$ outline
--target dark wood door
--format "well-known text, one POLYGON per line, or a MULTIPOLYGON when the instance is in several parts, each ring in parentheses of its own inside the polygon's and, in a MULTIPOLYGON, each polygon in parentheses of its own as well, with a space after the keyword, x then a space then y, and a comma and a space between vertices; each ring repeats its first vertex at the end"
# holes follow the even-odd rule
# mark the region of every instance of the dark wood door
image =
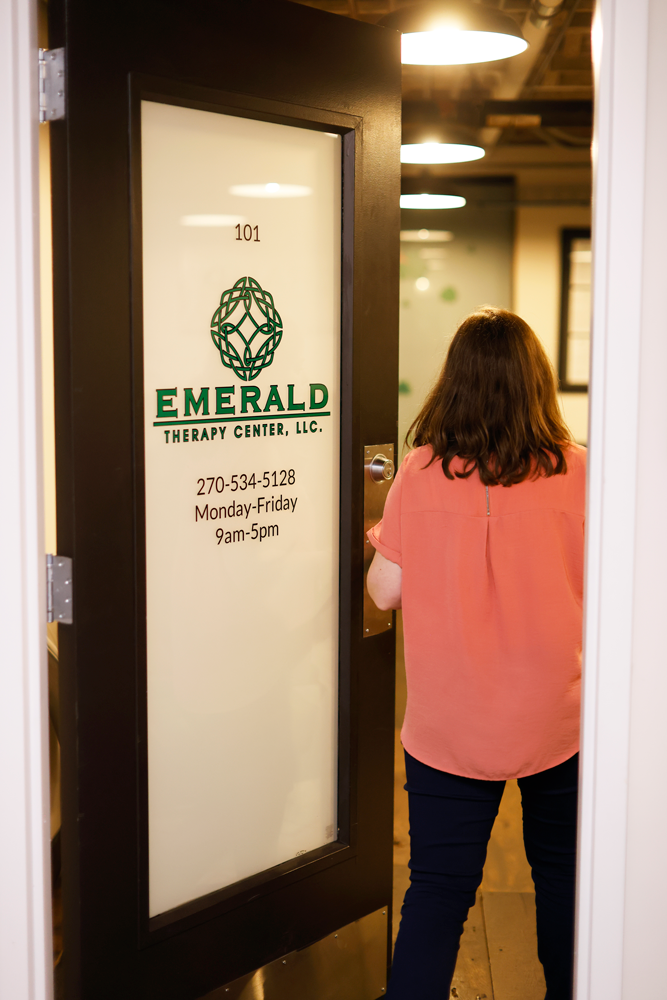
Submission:
MULTIPOLYGON (((107 6, 76 0, 52 0, 50 6, 50 46, 66 49, 67 112, 64 121, 52 123, 58 535, 59 553, 73 557, 76 607, 74 625, 60 627, 65 996, 70 1000, 194 1000, 383 907, 390 913, 392 870, 393 693, 394 630, 365 638, 362 624, 364 445, 396 441, 400 91, 399 35, 391 31, 290 3, 253 0, 120 0, 107 6), (147 445, 154 428, 175 455, 185 440, 201 440, 215 422, 220 439, 247 438, 252 434, 308 434, 335 426, 340 444, 337 477, 337 705, 336 830, 332 839, 234 880, 222 878, 167 909, 150 904, 150 878, 147 658, 152 615, 147 587, 147 546, 153 512, 147 490, 147 445), (219 323, 202 334, 221 349, 209 388, 189 381, 144 391, 146 314, 145 206, 142 193, 142 102, 327 134, 339 143, 340 325, 336 398, 312 376, 310 397, 270 376, 272 356, 250 353, 237 363, 220 347, 231 328, 219 323), (249 387, 261 384, 261 402, 249 387), (268 369, 255 381, 257 363, 268 369)), ((255 302, 271 327, 274 351, 287 321, 245 276, 224 292, 221 309, 255 302)), ((241 244, 261 237, 242 216, 225 231, 241 244)), ((254 765, 246 753, 219 764, 252 780, 254 765)), ((208 523, 202 529, 213 546, 238 537, 208 523)), ((235 513, 230 480, 214 516, 235 513)), ((250 553, 260 524, 237 533, 250 553)), ((245 822, 230 797, 227 824, 245 822)), ((204 500, 194 512, 204 518, 204 500)))

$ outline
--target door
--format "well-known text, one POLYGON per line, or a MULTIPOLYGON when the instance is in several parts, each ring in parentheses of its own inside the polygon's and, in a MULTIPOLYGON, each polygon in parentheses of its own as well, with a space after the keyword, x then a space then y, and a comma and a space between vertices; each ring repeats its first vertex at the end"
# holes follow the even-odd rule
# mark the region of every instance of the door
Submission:
POLYGON ((289 3, 254 0, 122 0, 104 8, 77 0, 53 0, 49 45, 66 49, 66 117, 52 127, 58 535, 59 552, 74 559, 75 623, 60 627, 63 794, 64 975, 67 1000, 229 997, 293 995, 373 1000, 383 994, 391 924, 394 636, 391 619, 363 623, 364 494, 379 503, 363 458, 396 443, 400 58, 396 33, 289 3))

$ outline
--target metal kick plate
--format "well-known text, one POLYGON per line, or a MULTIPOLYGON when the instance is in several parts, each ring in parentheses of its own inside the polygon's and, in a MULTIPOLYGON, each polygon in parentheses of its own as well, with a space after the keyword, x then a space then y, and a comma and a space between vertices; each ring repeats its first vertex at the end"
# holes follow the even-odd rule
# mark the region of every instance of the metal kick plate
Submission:
POLYGON ((393 471, 390 479, 374 479, 371 472, 374 461, 379 456, 383 456, 394 465, 394 444, 388 444, 364 446, 364 569, 363 606, 363 636, 368 637, 379 634, 392 628, 393 624, 393 613, 389 611, 381 611, 375 605, 367 591, 366 582, 367 575, 375 550, 367 538, 366 532, 376 524, 382 517, 386 497, 393 480, 393 471))
POLYGON ((376 1000, 386 992, 388 932, 388 907, 384 907, 342 928, 301 951, 293 952, 206 995, 200 1000, 376 1000))

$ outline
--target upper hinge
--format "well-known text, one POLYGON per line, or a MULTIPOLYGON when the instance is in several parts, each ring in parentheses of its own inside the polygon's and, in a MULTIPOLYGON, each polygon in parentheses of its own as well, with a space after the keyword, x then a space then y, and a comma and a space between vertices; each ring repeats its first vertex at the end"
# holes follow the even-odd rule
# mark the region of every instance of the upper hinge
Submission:
POLYGON ((48 554, 46 558, 47 562, 47 621, 65 624, 73 624, 72 576, 72 558, 48 554))
POLYGON ((61 47, 52 49, 39 49, 39 119, 41 123, 62 119, 65 117, 65 49, 61 47))

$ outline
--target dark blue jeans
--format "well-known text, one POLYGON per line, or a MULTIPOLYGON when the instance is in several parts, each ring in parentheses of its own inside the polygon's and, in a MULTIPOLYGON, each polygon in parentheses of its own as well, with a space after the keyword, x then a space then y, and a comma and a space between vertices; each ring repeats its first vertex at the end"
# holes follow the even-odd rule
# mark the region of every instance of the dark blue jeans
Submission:
MULTIPOLYGON (((406 754, 407 788, 409 795, 411 851, 411 884, 405 896, 387 996, 393 1000, 448 1000, 463 924, 480 883, 491 831, 506 782, 466 778, 439 771, 406 754)), ((518 780, 522 796, 524 841, 536 891, 538 954, 544 968, 548 1000, 570 1000, 572 993, 578 768, 578 754, 556 767, 518 780)))

